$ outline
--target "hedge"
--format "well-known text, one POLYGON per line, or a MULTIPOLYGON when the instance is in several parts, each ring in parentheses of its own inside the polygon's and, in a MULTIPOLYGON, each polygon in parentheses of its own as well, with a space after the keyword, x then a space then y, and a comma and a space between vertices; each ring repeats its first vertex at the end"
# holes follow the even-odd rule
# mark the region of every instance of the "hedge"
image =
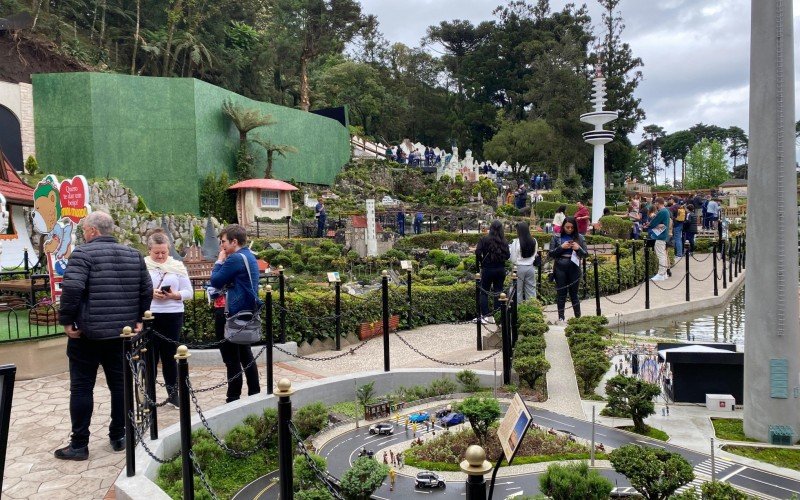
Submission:
MULTIPOLYGON (((309 289, 299 293, 286 292, 286 324, 287 340, 300 342, 304 340, 335 338, 335 299, 333 290, 320 287, 319 290, 309 289)), ((443 323, 467 320, 475 317, 475 283, 463 283, 446 286, 412 285, 412 328, 433 323, 443 323)), ((341 293, 341 331, 343 336, 357 332, 360 323, 381 321, 381 290, 374 290, 356 298, 346 293, 341 293)), ((204 298, 196 298, 186 302, 186 310, 182 341, 194 343, 207 343, 215 340, 213 315, 211 307, 204 298)), ((407 327, 408 304, 405 287, 390 286, 389 307, 391 315, 400 315, 400 328, 407 327)), ((273 334, 277 337, 279 333, 279 313, 278 294, 276 289, 273 293, 273 334)))

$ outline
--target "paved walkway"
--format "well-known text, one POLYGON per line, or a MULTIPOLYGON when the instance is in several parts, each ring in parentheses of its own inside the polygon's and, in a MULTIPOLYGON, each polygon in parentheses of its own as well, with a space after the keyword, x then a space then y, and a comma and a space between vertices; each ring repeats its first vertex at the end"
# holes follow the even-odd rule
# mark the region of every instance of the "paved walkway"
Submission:
MULTIPOLYGON (((52 452, 68 442, 70 429, 69 410, 69 378, 68 373, 16 383, 2 495, 9 498, 54 499, 100 499, 105 497, 124 464, 124 453, 112 453, 106 437, 109 419, 109 395, 101 372, 95 394, 94 416, 91 428, 90 460, 82 462, 62 462, 53 458, 52 452)), ((432 325, 390 336, 391 366, 397 368, 456 366, 487 357, 496 351, 476 351, 475 324, 452 325, 432 325), (449 362, 455 365, 444 365, 426 357, 449 362), (401 337, 412 347, 401 341, 401 337)), ((275 364, 275 380, 285 377, 296 382, 361 371, 383 369, 383 345, 379 337, 351 354, 333 361, 299 360, 275 364)), ((571 360, 562 328, 552 326, 546 337, 548 345, 546 355, 552 366, 548 381, 549 401, 542 406, 556 412, 578 416, 581 408, 571 360)), ((653 307, 688 307, 684 301, 684 289, 682 284, 675 290, 669 291, 651 287, 651 303, 653 307)), ((615 305, 602 298, 603 313, 613 320, 616 312, 629 317, 644 311, 644 291, 623 305, 615 305)), ((192 368, 192 376, 200 387, 208 387, 225 379, 224 366, 192 368)), ((204 409, 224 404, 225 388, 200 394, 200 403, 204 409)), ((700 286, 692 280, 692 306, 699 299, 713 297, 710 279, 700 286)), ((486 370, 502 369, 500 354, 465 367, 486 370)), ((178 411, 170 409, 159 411, 159 428, 178 422, 178 411)), ((693 275, 702 278, 710 274, 711 258, 702 263, 691 261, 693 275)), ((674 286, 683 275, 683 264, 674 267, 672 278, 659 284, 665 288, 674 286)), ((634 294, 633 290, 609 298, 617 302, 624 302, 634 294)), ((584 301, 584 314, 594 314, 594 300, 584 301)), ((332 350, 313 354, 318 358, 334 355, 332 350)), ((555 320, 555 312, 548 314, 548 319, 555 320)), ((166 397, 162 389, 158 399, 166 397)), ((487 324, 487 330, 497 328, 487 324)))

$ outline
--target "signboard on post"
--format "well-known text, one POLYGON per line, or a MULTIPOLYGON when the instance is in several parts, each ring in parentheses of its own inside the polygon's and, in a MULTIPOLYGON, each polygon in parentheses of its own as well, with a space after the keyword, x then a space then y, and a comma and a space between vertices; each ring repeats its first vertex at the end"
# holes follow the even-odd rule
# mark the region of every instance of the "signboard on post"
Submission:
POLYGON ((497 433, 499 439, 507 462, 510 465, 532 421, 532 415, 518 393, 516 393, 505 415, 498 428, 497 433))
POLYGON ((61 294, 61 284, 68 260, 74 246, 75 236, 79 222, 91 212, 88 184, 84 176, 80 175, 59 182, 55 175, 48 175, 38 183, 34 191, 33 200, 32 222, 34 230, 42 235, 44 241, 43 248, 47 258, 51 295, 53 300, 57 302, 61 294))
POLYGON ((412 261, 408 260, 401 260, 400 263, 401 269, 404 270, 409 271, 413 271, 413 266, 412 261))

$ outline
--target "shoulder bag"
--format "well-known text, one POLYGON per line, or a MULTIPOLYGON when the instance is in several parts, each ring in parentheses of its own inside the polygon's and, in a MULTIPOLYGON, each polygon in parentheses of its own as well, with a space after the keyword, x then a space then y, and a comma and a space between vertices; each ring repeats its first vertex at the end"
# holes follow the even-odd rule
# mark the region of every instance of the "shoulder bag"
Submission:
MULTIPOLYGON (((262 320, 260 315, 261 307, 258 303, 257 293, 254 299, 254 310, 243 310, 231 316, 228 316, 228 300, 225 306, 226 321, 224 329, 224 338, 234 344, 250 345, 261 340, 262 324, 262 320)), ((247 257, 243 254, 239 254, 243 258, 244 262, 250 282, 250 290, 252 293, 253 288, 252 277, 247 257)))

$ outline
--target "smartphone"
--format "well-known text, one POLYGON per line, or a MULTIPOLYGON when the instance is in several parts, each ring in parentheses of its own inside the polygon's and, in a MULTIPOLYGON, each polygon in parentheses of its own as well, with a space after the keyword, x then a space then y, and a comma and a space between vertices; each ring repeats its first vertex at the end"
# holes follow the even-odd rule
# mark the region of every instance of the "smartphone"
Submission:
POLYGON ((171 285, 165 285, 160 288, 161 291, 165 293, 171 293, 171 285))

